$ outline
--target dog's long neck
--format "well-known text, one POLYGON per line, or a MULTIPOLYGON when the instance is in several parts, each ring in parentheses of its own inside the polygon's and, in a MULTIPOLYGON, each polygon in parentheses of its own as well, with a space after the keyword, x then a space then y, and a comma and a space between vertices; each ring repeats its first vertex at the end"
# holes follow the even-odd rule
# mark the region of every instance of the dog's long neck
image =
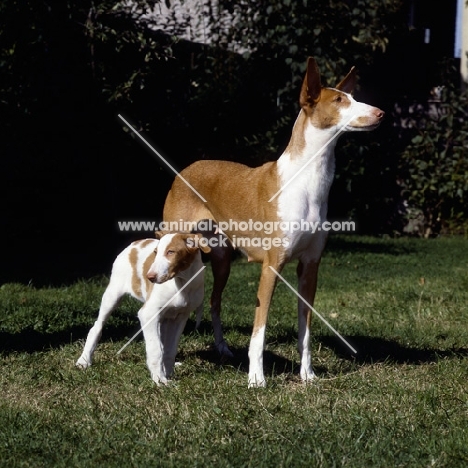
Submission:
POLYGON ((293 128, 291 139, 285 151, 278 161, 278 172, 281 184, 284 188, 284 194, 287 198, 288 194, 313 204, 321 204, 326 203, 334 175, 335 167, 335 159, 334 152, 337 140, 335 131, 326 130, 313 125, 303 109, 301 110, 293 128))

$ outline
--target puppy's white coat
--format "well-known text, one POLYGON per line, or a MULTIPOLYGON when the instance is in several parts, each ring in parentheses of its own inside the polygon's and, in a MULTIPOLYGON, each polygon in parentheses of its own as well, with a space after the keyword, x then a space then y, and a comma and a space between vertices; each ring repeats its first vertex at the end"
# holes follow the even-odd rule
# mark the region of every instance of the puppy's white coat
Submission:
POLYGON ((77 367, 86 368, 91 365, 94 351, 101 336, 104 324, 126 293, 144 303, 138 314, 143 331, 146 346, 147 364, 153 380, 159 384, 166 384, 173 371, 179 340, 188 318, 193 309, 197 311, 197 321, 199 321, 203 310, 204 282, 203 264, 201 260, 200 249, 208 252, 209 248, 199 246, 199 234, 170 233, 165 235, 157 232, 157 239, 147 239, 134 242, 120 253, 113 264, 110 282, 102 298, 98 317, 94 325, 89 331, 83 352, 76 363, 77 367))

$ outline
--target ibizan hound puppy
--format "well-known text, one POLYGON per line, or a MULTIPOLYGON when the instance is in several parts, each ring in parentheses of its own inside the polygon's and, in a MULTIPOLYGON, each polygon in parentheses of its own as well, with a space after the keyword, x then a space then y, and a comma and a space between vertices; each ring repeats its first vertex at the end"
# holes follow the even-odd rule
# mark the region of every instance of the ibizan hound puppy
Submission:
MULTIPOLYGON (((334 176, 335 163, 334 150, 338 134, 344 131, 374 130, 383 119, 384 111, 354 100, 350 93, 354 90, 356 79, 354 67, 335 88, 322 87, 318 68, 314 59, 309 57, 305 77, 300 94, 300 111, 293 128, 289 145, 277 161, 254 168, 232 162, 209 160, 198 161, 181 172, 174 182, 166 200, 163 217, 166 222, 181 220, 195 222, 201 219, 212 219, 220 226, 229 226, 222 231, 236 248, 236 238, 248 239, 240 248, 250 261, 263 263, 256 304, 255 317, 249 351, 249 386, 264 386, 263 354, 267 316, 277 277, 287 262, 297 259, 298 292, 312 306, 316 290, 318 269, 327 234, 324 230, 308 231, 287 228, 303 220, 319 224, 326 220, 330 187, 334 176), (252 226, 252 220, 275 227, 267 234, 257 229, 236 229, 235 225, 252 226), (258 241, 258 236, 274 238, 268 244, 272 248, 266 249, 264 243, 258 241)), ((229 349, 224 341, 219 317, 222 292, 229 275, 231 253, 228 248, 210 246, 214 283, 211 299, 211 309, 216 345, 221 353, 230 354, 229 349)), ((309 338, 311 309, 299 299, 298 314, 298 346, 301 360, 300 375, 305 382, 313 379, 309 338)))
POLYGON ((157 239, 147 239, 134 242, 120 253, 114 262, 109 285, 103 295, 98 317, 94 325, 89 332, 82 354, 75 365, 84 369, 91 365, 94 351, 102 333, 103 325, 124 295, 128 294, 144 303, 138 314, 146 343, 147 365, 156 384, 166 384, 172 375, 179 339, 191 312, 197 309, 197 322, 201 317, 203 305, 204 289, 203 265, 201 260, 200 249, 207 253, 210 249, 201 245, 199 234, 170 233, 166 235, 156 232, 157 239))

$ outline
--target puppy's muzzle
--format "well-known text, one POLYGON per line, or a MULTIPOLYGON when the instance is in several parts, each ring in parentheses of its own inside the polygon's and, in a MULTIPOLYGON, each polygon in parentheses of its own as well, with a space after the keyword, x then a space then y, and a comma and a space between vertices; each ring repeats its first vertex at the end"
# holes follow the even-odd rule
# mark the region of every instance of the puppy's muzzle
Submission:
POLYGON ((173 277, 170 275, 158 275, 158 274, 154 272, 148 272, 147 277, 150 282, 154 284, 161 284, 167 281, 173 277))

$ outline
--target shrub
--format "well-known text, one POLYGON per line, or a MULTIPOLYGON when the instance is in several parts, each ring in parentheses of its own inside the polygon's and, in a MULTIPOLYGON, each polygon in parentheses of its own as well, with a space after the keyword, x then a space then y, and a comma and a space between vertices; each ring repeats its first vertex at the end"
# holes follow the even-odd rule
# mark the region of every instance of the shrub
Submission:
POLYGON ((413 106, 412 120, 415 126, 411 130, 412 138, 401 155, 399 167, 399 182, 402 188, 402 193, 413 213, 419 210, 423 213, 423 232, 426 237, 436 235, 445 231, 456 231, 467 228, 468 206, 468 91, 461 92, 451 81, 446 81, 440 91, 440 102, 429 103, 429 108, 422 106, 413 106))

